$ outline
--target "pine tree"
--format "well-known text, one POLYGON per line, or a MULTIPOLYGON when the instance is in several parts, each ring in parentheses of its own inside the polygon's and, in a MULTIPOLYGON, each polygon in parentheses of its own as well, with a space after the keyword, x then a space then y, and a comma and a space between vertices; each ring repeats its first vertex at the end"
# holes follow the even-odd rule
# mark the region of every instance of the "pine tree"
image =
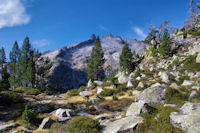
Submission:
POLYGON ((17 84, 18 86, 17 79, 17 73, 18 69, 17 68, 17 64, 19 56, 19 47, 17 42, 16 40, 11 51, 9 55, 10 55, 10 65, 12 70, 12 74, 10 75, 10 79, 9 80, 12 87, 18 87, 17 84))
POLYGON ((27 83, 31 85, 31 87, 34 87, 35 83, 35 76, 36 72, 35 68, 34 55, 34 51, 31 51, 30 58, 28 62, 27 71, 26 70, 25 80, 27 83))
POLYGON ((161 44, 159 48, 159 53, 164 57, 168 56, 170 53, 171 43, 170 36, 167 29, 166 28, 163 34, 163 37, 161 39, 161 44))
POLYGON ((2 69, 1 75, 2 79, 0 81, 0 91, 9 89, 10 87, 9 79, 10 75, 7 71, 7 66, 5 65, 2 69))
POLYGON ((29 62, 31 51, 31 45, 28 37, 26 37, 23 43, 22 49, 21 52, 21 58, 19 64, 19 68, 23 75, 21 75, 21 78, 23 86, 27 86, 28 85, 27 83, 27 79, 26 75, 29 75, 26 73, 29 73, 27 70, 29 62))
POLYGON ((0 64, 2 69, 3 69, 3 65, 6 61, 6 57, 4 48, 3 46, 0 50, 0 64))
POLYGON ((135 67, 133 61, 133 55, 130 48, 129 49, 128 44, 125 44, 123 48, 122 47, 122 51, 120 57, 120 66, 123 72, 124 70, 124 72, 131 73, 134 69, 135 67))
POLYGON ((103 64, 105 63, 104 54, 101 44, 99 37, 97 37, 93 48, 92 50, 91 57, 87 66, 87 69, 88 79, 91 79, 92 81, 96 80, 100 80, 103 79, 104 74, 103 73, 103 64))

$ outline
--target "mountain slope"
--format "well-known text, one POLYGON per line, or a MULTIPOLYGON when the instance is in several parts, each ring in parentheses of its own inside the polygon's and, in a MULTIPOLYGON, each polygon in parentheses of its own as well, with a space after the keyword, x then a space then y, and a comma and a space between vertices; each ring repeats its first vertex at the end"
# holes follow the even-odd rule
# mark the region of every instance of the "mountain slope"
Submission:
MULTIPOLYGON (((88 40, 82 42, 69 45, 61 49, 49 52, 43 53, 42 57, 48 57, 53 63, 53 67, 52 67, 50 72, 48 75, 50 78, 49 82, 50 84, 55 83, 59 83, 60 87, 61 89, 62 87, 65 91, 68 89, 77 88, 81 85, 83 85, 87 83, 87 75, 85 69, 87 64, 90 57, 90 54, 96 38, 97 37, 93 34, 88 40)), ((122 39, 122 38, 118 36, 114 36, 110 34, 108 34, 103 37, 101 41, 102 45, 105 55, 106 62, 103 67, 105 67, 109 65, 113 67, 114 68, 119 68, 119 56, 121 52, 122 47, 127 43, 132 50, 134 49, 137 53, 140 53, 144 51, 144 47, 145 47, 149 46, 143 43, 143 42, 131 39, 122 39)))

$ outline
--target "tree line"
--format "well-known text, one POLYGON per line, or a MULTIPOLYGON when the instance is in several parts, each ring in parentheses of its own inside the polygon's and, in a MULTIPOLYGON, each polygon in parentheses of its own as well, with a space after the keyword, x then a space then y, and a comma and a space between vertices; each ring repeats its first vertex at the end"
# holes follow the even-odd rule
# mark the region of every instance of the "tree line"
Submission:
MULTIPOLYGON (((4 48, 2 47, 0 51, 0 61, 1 71, 0 90, 2 90, 13 89, 19 87, 29 87, 33 88, 44 89, 46 88, 46 84, 44 76, 42 74, 49 69, 50 69, 50 67, 46 68, 42 68, 45 66, 38 66, 35 62, 40 58, 41 54, 40 52, 32 47, 30 42, 29 37, 25 37, 22 47, 20 48, 17 41, 14 42, 12 49, 9 54, 9 58, 10 60, 8 64, 4 48)), ((51 62, 47 62, 48 65, 51 62)))

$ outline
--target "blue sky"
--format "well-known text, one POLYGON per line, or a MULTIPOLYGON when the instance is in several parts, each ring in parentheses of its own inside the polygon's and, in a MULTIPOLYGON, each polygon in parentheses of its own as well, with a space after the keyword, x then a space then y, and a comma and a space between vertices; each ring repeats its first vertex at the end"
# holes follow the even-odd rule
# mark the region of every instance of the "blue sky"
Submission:
POLYGON ((21 45, 26 35, 30 38, 33 47, 42 51, 51 50, 64 47, 65 46, 72 43, 82 41, 88 39, 92 33, 100 36, 101 37, 105 34, 109 33, 126 38, 135 38, 141 41, 148 33, 149 24, 153 23, 157 25, 165 20, 172 20, 171 26, 181 27, 187 16, 188 4, 189 0, 0 0, 0 45, 5 47, 7 55, 16 39, 20 45, 21 45))

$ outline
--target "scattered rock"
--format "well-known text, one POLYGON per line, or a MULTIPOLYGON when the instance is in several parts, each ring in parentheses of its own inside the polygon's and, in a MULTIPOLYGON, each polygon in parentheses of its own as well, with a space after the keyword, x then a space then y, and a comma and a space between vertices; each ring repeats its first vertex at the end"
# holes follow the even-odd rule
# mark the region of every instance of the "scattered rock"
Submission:
POLYGON ((154 84, 150 87, 146 89, 137 96, 135 100, 136 101, 144 100, 146 104, 147 103, 151 103, 149 104, 154 103, 164 103, 164 96, 166 88, 166 85, 162 85, 159 83, 155 83, 157 84, 154 84))
POLYGON ((134 89, 137 85, 137 83, 133 80, 129 80, 127 84, 128 89, 130 87, 134 87, 134 89))
POLYGON ((97 87, 97 94, 100 94, 103 90, 103 88, 99 87, 97 87))
POLYGON ((198 93, 196 91, 192 91, 189 96, 189 99, 191 99, 195 97, 198 93))
POLYGON ((116 133, 120 131, 125 131, 132 130, 139 124, 143 122, 143 118, 138 116, 129 116, 115 121, 113 122, 108 123, 104 129, 103 128, 102 133, 116 133))
POLYGON ((97 105, 92 106, 94 107, 96 111, 105 111, 109 110, 109 106, 105 106, 97 105))
POLYGON ((176 107, 176 105, 174 104, 164 104, 164 107, 176 107))
POLYGON ((185 81, 182 83, 182 86, 190 86, 194 84, 194 81, 183 80, 185 81))
POLYGON ((133 97, 134 95, 138 96, 141 92, 142 91, 134 90, 132 92, 133 97))
POLYGON ((79 107, 79 109, 86 109, 87 108, 86 104, 81 104, 79 107))
POLYGON ((90 96, 92 95, 92 92, 90 91, 82 91, 78 94, 83 97, 90 96))
POLYGON ((113 114, 104 114, 106 113, 98 115, 93 119, 98 120, 102 120, 114 118, 116 116, 113 114))
POLYGON ((169 74, 167 72, 163 71, 159 72, 158 74, 162 80, 163 82, 168 83, 169 81, 169 74))
POLYGON ((56 121, 54 121, 49 117, 45 118, 44 118, 38 129, 38 130, 43 129, 50 129, 51 125, 56 121))
POLYGON ((182 128, 182 130, 192 133, 199 133, 200 131, 200 103, 192 103, 188 102, 186 103, 180 108, 180 112, 173 112, 170 114, 170 118, 173 125, 182 128))
POLYGON ((74 111, 70 109, 62 109, 60 108, 56 110, 55 113, 55 118, 59 121, 65 121, 71 119, 71 116, 76 114, 74 112, 74 111))
POLYGON ((101 102, 101 99, 99 98, 95 98, 90 101, 90 102, 94 104, 101 102))
POLYGON ((137 87, 140 88, 144 88, 145 87, 144 83, 140 82, 139 83, 137 87))
POLYGON ((82 116, 93 117, 93 115, 86 113, 88 112, 82 111, 76 114, 79 116, 82 116))
POLYGON ((98 86, 100 86, 104 83, 101 81, 94 81, 94 83, 98 86))
POLYGON ((91 87, 92 85, 92 83, 91 78, 88 82, 87 87, 91 87))
POLYGON ((131 79, 123 73, 122 72, 120 76, 119 74, 118 81, 121 85, 122 84, 126 83, 131 79))
POLYGON ((2 130, 2 132, 9 128, 11 128, 15 126, 15 124, 13 123, 7 124, 9 123, 0 123, 0 133, 2 130))
POLYGON ((151 107, 143 101, 141 100, 142 101, 132 103, 128 109, 126 113, 126 116, 136 116, 140 114, 141 113, 143 113, 150 112, 152 107, 151 107))
POLYGON ((176 83, 172 83, 169 87, 176 89, 180 88, 176 83))

